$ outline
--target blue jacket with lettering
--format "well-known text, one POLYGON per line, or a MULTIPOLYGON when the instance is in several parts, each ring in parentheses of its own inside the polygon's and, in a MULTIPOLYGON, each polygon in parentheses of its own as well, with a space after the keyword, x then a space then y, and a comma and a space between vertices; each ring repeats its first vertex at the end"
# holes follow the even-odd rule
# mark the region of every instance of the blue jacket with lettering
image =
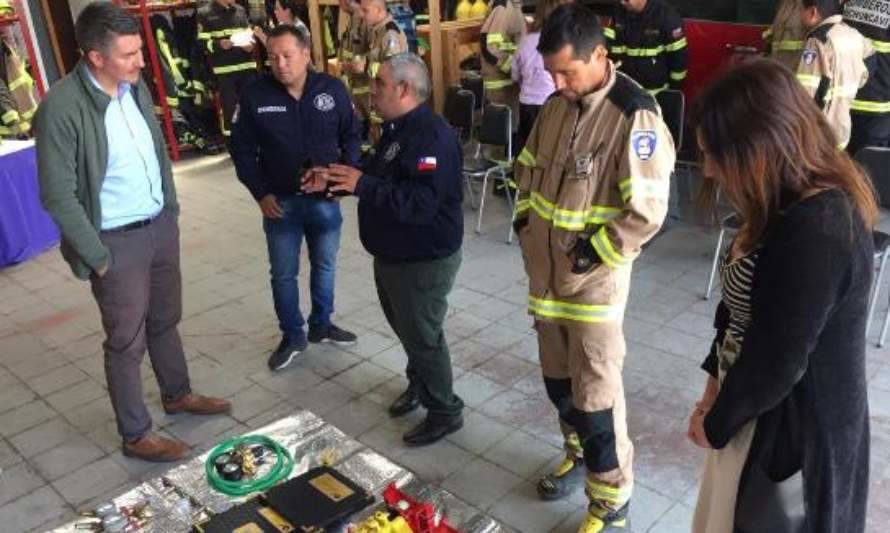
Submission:
POLYGON ((296 100, 279 81, 270 75, 262 77, 248 85, 241 95, 239 107, 234 116, 230 149, 239 179, 257 200, 268 194, 284 195, 297 194, 300 189, 300 176, 307 167, 336 163, 356 165, 359 159, 361 139, 351 101, 346 88, 340 80, 324 73, 308 71, 302 98, 296 100))
POLYGON ((359 199, 359 225, 361 241, 368 252, 380 259, 393 262, 415 262, 447 257, 461 248, 463 233, 462 149, 452 129, 424 103, 408 113, 383 125, 383 132, 374 154, 363 167, 355 192, 359 199))

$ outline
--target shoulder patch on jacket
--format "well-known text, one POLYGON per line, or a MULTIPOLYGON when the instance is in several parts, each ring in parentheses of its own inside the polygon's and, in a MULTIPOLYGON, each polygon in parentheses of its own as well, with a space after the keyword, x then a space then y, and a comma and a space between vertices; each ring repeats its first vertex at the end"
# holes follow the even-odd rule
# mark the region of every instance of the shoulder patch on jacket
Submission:
POLYGON ((807 37, 809 38, 813 38, 824 44, 828 41, 828 34, 835 25, 833 24, 825 24, 814 29, 807 37))
POLYGON ((386 23, 385 28, 388 31, 392 31, 401 32, 401 29, 395 21, 390 21, 386 23))
POLYGON ((614 103, 628 117, 637 111, 642 110, 649 110, 657 113, 657 106, 654 98, 640 86, 621 72, 617 72, 615 82, 612 88, 608 91, 607 98, 614 103))

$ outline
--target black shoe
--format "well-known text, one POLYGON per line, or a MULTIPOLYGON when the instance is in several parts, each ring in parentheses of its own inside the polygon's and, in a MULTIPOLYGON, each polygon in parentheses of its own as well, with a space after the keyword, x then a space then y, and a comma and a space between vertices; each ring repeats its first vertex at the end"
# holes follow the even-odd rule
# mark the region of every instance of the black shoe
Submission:
POLYGON ((357 340, 357 336, 332 324, 326 326, 310 327, 308 335, 308 341, 313 343, 330 342, 343 346, 351 346, 356 344, 357 340))
POLYGON ((285 337, 280 343, 277 349, 273 352, 268 361, 268 366, 270 370, 275 371, 281 370, 290 365, 296 355, 304 351, 308 345, 306 339, 302 337, 295 340, 291 340, 285 337))
POLYGON ((400 417, 413 411, 420 406, 420 398, 416 391, 413 387, 409 386, 391 405, 388 410, 391 417, 394 418, 400 417))
POLYGON ((440 440, 446 436, 460 430, 463 426, 463 421, 462 416, 458 415, 449 421, 432 420, 428 417, 417 426, 403 435, 403 440, 407 446, 422 446, 432 444, 440 440))

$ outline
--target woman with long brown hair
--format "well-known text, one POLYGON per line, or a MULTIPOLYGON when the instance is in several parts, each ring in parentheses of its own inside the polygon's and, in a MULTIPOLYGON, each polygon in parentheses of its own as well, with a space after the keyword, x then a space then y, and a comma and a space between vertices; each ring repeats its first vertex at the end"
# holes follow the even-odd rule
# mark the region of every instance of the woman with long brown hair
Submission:
POLYGON ((865 327, 873 267, 872 229, 879 214, 869 180, 837 144, 824 116, 788 69, 773 61, 763 60, 740 66, 721 77, 700 96, 694 119, 706 177, 711 178, 736 210, 743 222, 722 263, 723 294, 714 319, 717 335, 703 367, 709 374, 705 391, 690 418, 688 436, 694 443, 709 450, 692 531, 709 533, 810 532, 854 533, 864 531, 869 459, 869 425, 865 365, 865 327))

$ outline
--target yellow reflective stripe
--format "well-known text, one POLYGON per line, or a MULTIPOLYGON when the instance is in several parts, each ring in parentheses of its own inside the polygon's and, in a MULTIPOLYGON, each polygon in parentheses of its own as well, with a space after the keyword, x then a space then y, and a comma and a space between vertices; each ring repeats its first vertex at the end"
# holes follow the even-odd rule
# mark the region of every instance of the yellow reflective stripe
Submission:
POLYGON ((371 110, 369 118, 372 123, 381 124, 383 123, 383 119, 376 112, 372 111, 371 110))
POLYGON ((814 88, 818 88, 821 80, 821 77, 817 75, 801 74, 797 74, 796 76, 799 82, 804 86, 814 88))
POLYGON ((669 84, 665 83, 665 84, 659 87, 651 89, 647 89, 647 92, 653 96, 657 95, 658 93, 668 89, 669 88, 669 84))
POLYGON ((351 51, 347 50, 343 49, 345 50, 341 50, 341 58, 345 60, 351 60, 354 56, 354 55, 351 51))
POLYGON ((179 105, 179 99, 176 97, 172 97, 168 96, 166 99, 168 106, 174 107, 178 107, 179 105))
POLYGON ((591 243, 601 260, 610 268, 617 268, 628 261, 616 251, 609 238, 605 227, 601 227, 591 238, 591 243))
POLYGON ((381 65, 381 63, 377 62, 371 62, 368 67, 369 75, 372 78, 376 77, 381 65))
POLYGON ((212 38, 212 34, 208 32, 199 32, 197 35, 197 39, 206 41, 212 38))
POLYGON ((619 318, 624 308, 619 305, 599 305, 579 304, 540 298, 529 295, 529 313, 550 318, 559 318, 591 323, 608 321, 619 318))
POLYGON ((514 84, 512 79, 493 79, 489 80, 485 80, 483 84, 485 89, 492 90, 502 89, 503 88, 508 87, 514 84))
POLYGON ((618 184, 621 195, 624 202, 628 202, 633 196, 642 197, 660 197, 667 193, 666 187, 669 187, 669 183, 662 181, 657 181, 644 178, 639 178, 629 177, 620 181, 618 184))
POLYGON ((616 33, 614 29, 609 27, 607 27, 603 29, 604 36, 608 39, 615 39, 616 37, 616 33))
POLYGON ((874 39, 868 39, 876 52, 883 53, 890 53, 890 42, 883 41, 879 41, 874 39))
POLYGON ((486 44, 490 46, 493 45, 499 44, 504 42, 504 38, 503 34, 499 33, 489 33, 486 37, 486 44))
POLYGON ((618 185, 622 196, 622 200, 626 203, 630 200, 633 195, 633 186, 632 179, 633 178, 629 177, 625 179, 620 181, 618 185))
POLYGON ((525 166, 530 167, 535 166, 536 162, 535 156, 525 147, 524 147, 517 158, 517 162, 525 166))
POLYGON ((664 50, 668 52, 674 52, 682 49, 687 47, 687 41, 686 37, 682 37, 682 38, 670 43, 664 47, 664 50))
POLYGON ((781 40, 779 41, 773 41, 772 44, 774 50, 783 51, 796 51, 804 49, 804 41, 794 40, 781 40))
POLYGON ((626 46, 614 46, 611 48, 611 52, 615 54, 622 54, 626 53, 627 49, 626 46))
POLYGON ((0 116, 0 121, 7 125, 18 121, 20 117, 19 113, 15 110, 9 110, 0 116))
POLYGON ((517 48, 516 44, 510 41, 506 41, 502 43, 498 47, 500 51, 509 52, 514 52, 518 49, 517 48))
POLYGON ((213 68, 213 72, 216 74, 224 74, 252 69, 256 69, 256 65, 255 62, 251 62, 247 63, 244 63, 232 65, 216 67, 213 68))
POLYGON ((506 58, 501 64, 499 68, 502 72, 506 74, 510 74, 511 72, 512 64, 512 60, 513 56, 511 55, 506 58))
MULTIPOLYGON (((657 56, 661 54, 665 51, 665 47, 661 45, 657 47, 653 48, 627 48, 625 53, 629 56, 634 57, 653 57, 657 56)), ((683 40, 685 46, 685 37, 683 40)))
POLYGON ((837 98, 853 98, 857 94, 859 89, 858 85, 850 84, 851 85, 840 86, 836 86, 829 89, 826 93, 825 97, 826 99, 837 98))
POLYGON ((515 216, 517 217, 522 214, 529 210, 530 206, 530 201, 527 199, 521 199, 516 202, 516 205, 514 211, 515 216))
POLYGON ((851 110, 853 110, 868 113, 890 113, 890 102, 881 102, 860 100, 852 100, 851 105, 851 110))
POLYGON ((22 86, 34 84, 32 78, 24 73, 8 84, 8 88, 10 91, 14 91, 22 86))
POLYGON ((362 86, 360 87, 353 87, 351 91, 353 95, 361 95, 366 94, 370 92, 370 87, 368 86, 362 86))
POLYGON ((577 456, 581 456, 583 453, 583 448, 580 442, 580 439, 577 433, 572 433, 565 439, 565 449, 572 452, 577 456))
POLYGON ((20 112, 20 119, 23 120, 30 120, 36 112, 37 108, 36 106, 35 106, 31 108, 31 109, 24 112, 20 112))
POLYGON ((554 227, 571 231, 580 231, 590 224, 603 224, 617 217, 620 213, 621 209, 609 206, 601 206, 595 205, 586 210, 571 210, 558 208, 537 192, 532 192, 529 201, 531 208, 543 219, 551 222, 554 227))
POLYGON ((176 84, 179 86, 187 82, 179 69, 178 60, 174 58, 168 42, 167 42, 162 30, 158 29, 156 33, 156 40, 161 52, 168 61, 170 70, 176 84))
POLYGON ((30 122, 24 121, 18 125, 18 129, 20 133, 26 133, 30 131, 31 130, 31 126, 30 122))
POLYGON ((685 79, 687 75, 687 70, 682 70, 684 71, 672 71, 670 72, 670 76, 671 80, 678 81, 685 79))
POLYGON ((587 479, 586 484, 586 492, 591 499, 603 501, 613 504, 619 507, 623 505, 629 500, 632 494, 633 488, 632 483, 623 487, 613 487, 605 484, 599 483, 591 479, 587 479))
POLYGON ((574 468, 576 464, 575 458, 571 457, 565 457, 561 463, 557 466, 552 475, 556 477, 561 477, 563 476, 574 468))

